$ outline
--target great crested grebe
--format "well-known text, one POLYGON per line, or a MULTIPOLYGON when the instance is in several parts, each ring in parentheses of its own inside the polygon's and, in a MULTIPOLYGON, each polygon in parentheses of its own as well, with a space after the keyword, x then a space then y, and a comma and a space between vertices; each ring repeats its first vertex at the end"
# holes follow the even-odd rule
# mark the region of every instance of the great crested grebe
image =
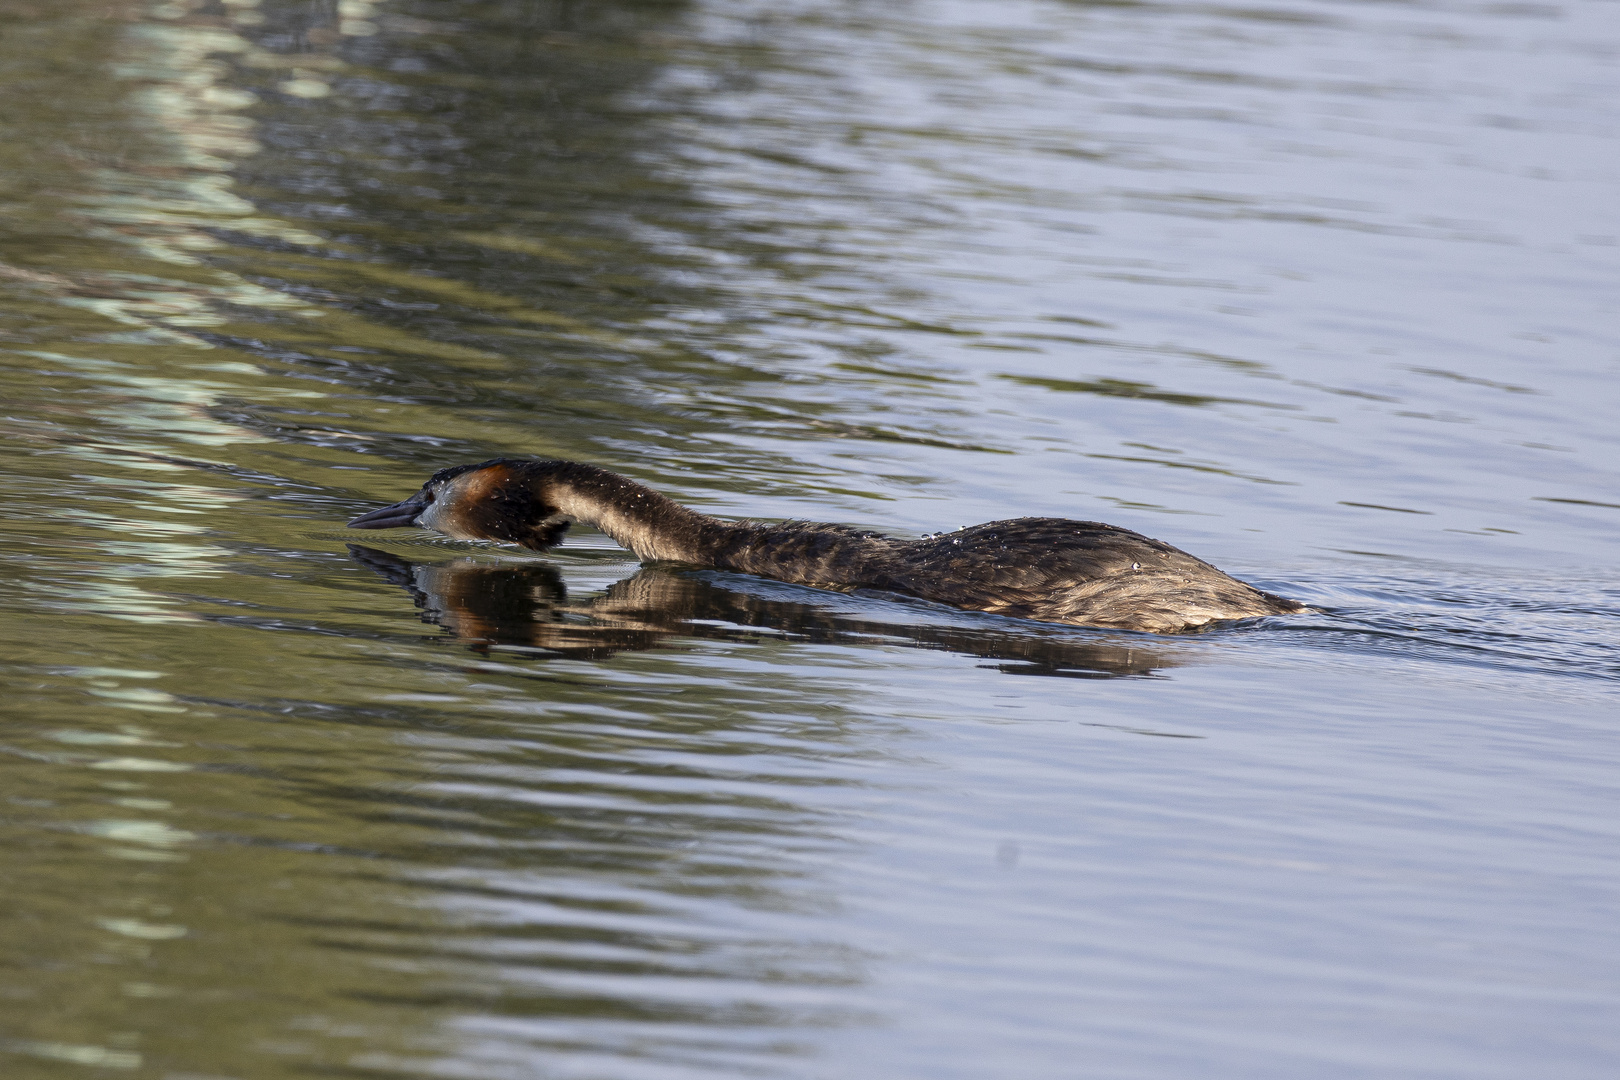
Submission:
POLYGON ((838 590, 868 588, 896 592, 960 608, 1058 623, 1164 633, 1195 629, 1214 622, 1309 611, 1305 605, 1261 591, 1168 544, 1107 524, 1052 518, 1021 518, 978 525, 912 541, 834 524, 807 522, 727 522, 700 514, 626 477, 586 463, 499 458, 437 471, 413 497, 350 520, 349 528, 378 529, 419 525, 457 539, 497 541, 542 551, 557 545, 573 520, 598 528, 644 561, 668 560, 838 590))

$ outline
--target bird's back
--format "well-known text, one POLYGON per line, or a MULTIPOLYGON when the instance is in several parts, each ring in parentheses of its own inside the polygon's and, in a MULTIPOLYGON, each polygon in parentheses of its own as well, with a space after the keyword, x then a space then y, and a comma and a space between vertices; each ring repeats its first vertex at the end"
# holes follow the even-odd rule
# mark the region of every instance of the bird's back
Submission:
POLYGON ((1160 632, 1184 630, 1215 621, 1301 611, 1302 606, 1253 588, 1169 544, 1108 524, 1053 518, 1022 518, 983 524, 915 541, 897 543, 879 587, 962 607, 1039 620, 1160 632))

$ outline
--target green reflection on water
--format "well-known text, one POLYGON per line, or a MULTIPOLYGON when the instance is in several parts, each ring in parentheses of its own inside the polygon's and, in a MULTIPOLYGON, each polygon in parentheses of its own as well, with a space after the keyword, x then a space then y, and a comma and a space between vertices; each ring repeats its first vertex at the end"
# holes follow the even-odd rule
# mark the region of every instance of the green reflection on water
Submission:
MULTIPOLYGON (((641 223, 595 212, 605 196, 684 214, 680 184, 653 178, 637 163, 639 129, 614 100, 658 70, 658 53, 641 40, 680 10, 670 5, 482 5, 457 26, 316 4, 151 8, 62 5, 6 24, 5 232, 0 238, 7 450, 24 464, 6 477, 5 692, 20 721, 7 730, 7 878, 21 883, 0 926, 9 965, 4 1043, 16 1068, 73 1067, 279 1077, 288 1068, 405 1074, 483 1053, 625 1055, 707 1070, 794 1051, 791 1028, 848 1019, 830 1000, 803 991, 860 979, 862 958, 802 932, 822 904, 799 864, 838 841, 817 760, 873 751, 846 723, 859 704, 833 686, 805 687, 771 635, 658 650, 606 671, 564 651, 549 666, 499 651, 480 655, 411 622, 374 571, 303 535, 350 505, 342 473, 378 451, 413 464, 490 447, 589 453, 604 419, 677 443, 665 396, 694 370, 742 384, 772 378, 637 328, 673 288, 647 269, 680 265, 634 237, 641 223), (478 211, 479 186, 529 187, 532 210, 478 211), (457 1031, 468 1016, 525 1020, 503 1045, 457 1031), (342 218, 277 215, 295 193, 354 211, 342 218), (568 107, 539 110, 545 132, 511 130, 526 104, 505 91, 568 107), (717 663, 775 673, 760 686, 712 677, 717 663), (321 144, 341 130, 347 154, 336 171, 321 144), (450 134, 496 145, 432 147, 450 134), (378 111, 386 90, 420 100, 378 111)), ((742 399, 706 408, 716 418, 748 408, 742 399)))

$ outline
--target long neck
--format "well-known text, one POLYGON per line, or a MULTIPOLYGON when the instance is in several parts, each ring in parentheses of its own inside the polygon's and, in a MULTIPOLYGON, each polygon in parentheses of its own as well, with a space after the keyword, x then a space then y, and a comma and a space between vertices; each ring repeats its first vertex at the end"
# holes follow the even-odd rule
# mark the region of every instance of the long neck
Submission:
POLYGON ((607 470, 580 463, 560 462, 547 472, 545 500, 562 515, 601 530, 644 560, 670 560, 712 565, 735 526, 698 513, 641 484, 607 470))

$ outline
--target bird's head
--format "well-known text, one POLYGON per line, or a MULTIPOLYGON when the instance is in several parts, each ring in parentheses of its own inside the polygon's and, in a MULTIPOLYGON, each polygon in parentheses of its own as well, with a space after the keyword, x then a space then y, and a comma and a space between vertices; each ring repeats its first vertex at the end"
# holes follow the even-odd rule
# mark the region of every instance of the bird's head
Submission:
POLYGON ((462 540, 483 540, 514 544, 543 551, 558 544, 569 523, 546 498, 548 463, 498 457, 484 462, 439 470, 411 497, 360 516, 347 523, 350 529, 379 529, 419 526, 462 540))

